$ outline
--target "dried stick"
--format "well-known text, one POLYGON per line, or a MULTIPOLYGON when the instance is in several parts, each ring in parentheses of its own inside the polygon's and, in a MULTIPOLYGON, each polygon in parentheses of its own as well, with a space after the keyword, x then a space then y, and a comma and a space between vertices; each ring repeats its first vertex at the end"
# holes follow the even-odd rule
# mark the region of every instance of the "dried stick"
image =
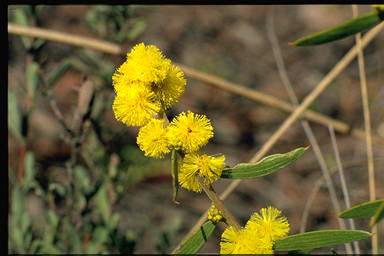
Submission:
MULTIPOLYGON (((237 95, 243 96, 249 99, 281 110, 287 112, 292 112, 296 109, 292 105, 285 101, 264 93, 248 88, 245 86, 227 81, 218 77, 199 71, 181 64, 176 64, 180 66, 187 76, 204 82, 210 85, 237 95)), ((8 23, 8 32, 19 35, 35 37, 78 46, 82 47, 86 47, 112 54, 118 55, 124 53, 123 49, 117 45, 104 41, 77 36, 71 34, 33 27, 29 27, 8 23), (93 42, 90 46, 88 42, 93 42), (72 38, 78 39, 73 41, 72 38)), ((341 121, 313 111, 308 110, 303 113, 304 117, 312 121, 326 126, 330 124, 339 132, 345 134, 350 134, 356 138, 361 139, 365 139, 365 132, 359 129, 352 129, 351 125, 341 121)), ((379 142, 384 144, 384 140, 376 136, 374 142, 379 142)))
MULTIPOLYGON (((279 74, 285 88, 289 96, 291 103, 295 106, 297 106, 299 102, 293 89, 286 70, 277 37, 274 28, 273 16, 274 12, 273 7, 267 16, 266 25, 267 34, 272 47, 273 54, 275 59, 279 74)), ((337 197, 335 186, 331 178, 331 176, 325 160, 313 131, 310 126, 308 121, 301 119, 300 122, 308 139, 309 140, 318 162, 323 176, 326 182, 329 193, 331 199, 332 205, 336 214, 341 211, 340 203, 337 197)), ((346 229, 345 220, 336 217, 338 222, 341 229, 346 229)), ((347 254, 354 254, 351 246, 348 242, 345 246, 347 254)))
MULTIPOLYGON (((370 117, 369 106, 368 94, 366 76, 364 63, 363 48, 361 40, 361 34, 357 33, 355 37, 356 41, 356 45, 358 50, 358 61, 361 90, 363 106, 364 123, 366 139, 367 154, 368 162, 369 193, 370 201, 376 200, 375 181, 374 165, 373 156, 372 137, 370 117)), ((371 230, 372 232, 371 242, 372 248, 372 253, 377 255, 378 251, 378 246, 377 225, 374 225, 371 230)), ((356 5, 352 5, 353 16, 356 17, 358 16, 358 9, 356 5)))
MULTIPOLYGON (((342 189, 343 195, 345 200, 346 208, 350 208, 351 206, 350 199, 347 187, 347 185, 341 161, 340 154, 338 148, 335 134, 334 130, 332 126, 329 126, 329 131, 336 160, 337 165, 337 169, 338 169, 341 182, 342 189)), ((357 241, 354 241, 353 243, 355 250, 356 255, 357 254, 361 254, 360 250, 359 245, 357 241)), ((355 224, 353 219, 349 219, 350 226, 352 230, 355 230, 355 224)))
MULTIPOLYGON (((335 66, 320 82, 316 87, 304 100, 295 110, 285 121, 279 128, 269 139, 262 147, 254 156, 249 162, 252 163, 259 161, 268 151, 291 125, 296 121, 305 110, 321 93, 347 66, 357 55, 357 48, 355 45, 335 66)), ((365 47, 384 27, 384 22, 381 23, 366 33, 362 41, 362 47, 365 47)), ((204 213, 188 233, 184 239, 187 239, 197 231, 200 227, 206 220, 208 209, 204 213)), ((234 180, 223 192, 220 196, 220 200, 225 200, 228 195, 240 184, 241 180, 234 180)), ((173 252, 174 252, 182 245, 180 243, 173 252)))
POLYGON ((90 48, 102 51, 108 52, 112 54, 120 54, 121 50, 120 46, 105 41, 99 40, 93 38, 89 38, 81 36, 71 35, 65 33, 34 27, 23 26, 14 24, 8 24, 8 31, 12 33, 45 39, 59 42, 78 46, 88 48, 90 48))

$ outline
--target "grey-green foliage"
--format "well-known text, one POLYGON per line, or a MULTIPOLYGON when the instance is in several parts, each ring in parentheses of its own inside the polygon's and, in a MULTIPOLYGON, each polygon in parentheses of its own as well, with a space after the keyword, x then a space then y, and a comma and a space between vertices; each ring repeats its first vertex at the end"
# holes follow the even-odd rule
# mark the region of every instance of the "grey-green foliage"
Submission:
POLYGON ((86 21, 89 27, 93 30, 100 36, 104 38, 108 37, 108 39, 119 43, 123 42, 127 40, 133 40, 143 32, 146 26, 144 20, 136 15, 135 12, 138 7, 130 5, 131 6, 126 6, 114 5, 110 6, 100 5, 91 8, 86 14, 86 21))

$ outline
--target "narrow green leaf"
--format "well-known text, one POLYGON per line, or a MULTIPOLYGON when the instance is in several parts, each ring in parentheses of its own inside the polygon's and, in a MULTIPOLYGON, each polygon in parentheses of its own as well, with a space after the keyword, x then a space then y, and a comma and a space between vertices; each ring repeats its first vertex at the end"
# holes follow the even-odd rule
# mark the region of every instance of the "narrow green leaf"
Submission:
MULTIPOLYGON (((20 25, 29 26, 28 15, 25 9, 18 7, 20 8, 15 8, 13 18, 15 23, 20 25)), ((25 49, 30 49, 32 42, 33 39, 29 37, 23 36, 21 36, 21 38, 23 45, 25 49)))
POLYGON ((317 231, 307 232, 286 237, 276 241, 275 246, 275 251, 306 251, 318 248, 331 246, 348 243, 356 240, 360 240, 368 238, 372 235, 368 232, 359 230, 323 230, 321 231, 317 231))
POLYGON ((308 35, 293 42, 292 45, 297 46, 310 46, 322 44, 330 42, 344 38, 363 31, 368 29, 374 26, 380 22, 384 19, 384 12, 374 11, 359 16, 353 19, 347 21, 336 26, 332 28, 308 35))
POLYGON ((384 202, 382 202, 381 205, 376 211, 374 215, 371 219, 370 224, 370 226, 372 226, 378 222, 382 219, 384 218, 384 202))
POLYGON ((28 191, 32 186, 36 174, 35 167, 35 161, 33 153, 30 151, 28 151, 25 157, 24 164, 25 172, 25 176, 23 180, 23 187, 24 191, 28 191))
POLYGON ((36 62, 31 62, 27 67, 26 71, 26 75, 28 86, 28 90, 27 88, 28 94, 28 96, 32 99, 34 99, 35 92, 38 85, 38 78, 39 64, 36 62))
POLYGON ((216 226, 212 221, 206 221, 196 233, 187 240, 183 242, 179 250, 174 253, 176 254, 196 254, 199 250, 206 242, 214 230, 216 226))
POLYGON ((253 164, 249 163, 242 163, 235 166, 231 168, 225 168, 222 173, 221 178, 236 179, 250 179, 268 175, 281 169, 296 161, 309 147, 301 147, 292 151, 282 154, 276 154, 268 156, 262 159, 258 162, 253 164))
POLYGON ((99 211, 104 222, 104 223, 108 223, 109 219, 111 215, 111 211, 107 194, 107 185, 105 182, 100 188, 96 195, 95 196, 96 203, 99 211))
POLYGON ((17 99, 15 94, 12 90, 8 89, 8 128, 13 135, 22 142, 24 142, 24 139, 21 132, 21 115, 17 99))
POLYGON ((345 210, 339 214, 340 219, 341 218, 369 218, 373 216, 378 208, 379 208, 384 201, 384 199, 380 199, 374 201, 366 202, 356 205, 350 208, 345 210))
POLYGON ((71 67, 71 62, 69 61, 62 61, 64 62, 60 63, 58 67, 53 71, 52 72, 49 77, 47 83, 49 87, 53 86, 56 81, 71 67))
POLYGON ((171 170, 173 182, 173 201, 176 203, 178 203, 177 198, 177 196, 179 188, 178 176, 179 162, 179 157, 178 152, 174 149, 172 149, 171 160, 171 170))

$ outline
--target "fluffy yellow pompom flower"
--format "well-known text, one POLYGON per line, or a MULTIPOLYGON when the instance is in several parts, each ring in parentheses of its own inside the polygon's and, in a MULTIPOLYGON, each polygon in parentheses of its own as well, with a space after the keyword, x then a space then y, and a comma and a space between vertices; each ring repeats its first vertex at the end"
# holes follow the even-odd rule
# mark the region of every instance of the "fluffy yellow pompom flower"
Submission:
POLYGON ((142 83, 146 85, 156 85, 164 80, 167 76, 171 67, 171 61, 163 56, 160 50, 156 46, 152 45, 145 46, 144 43, 140 43, 132 48, 131 52, 127 53, 127 60, 120 66, 112 77, 115 90, 118 94, 123 91, 126 86, 126 80, 142 83))
POLYGON ((165 109, 170 107, 178 101, 185 88, 186 82, 184 75, 180 68, 176 66, 172 66, 167 75, 165 79, 157 85, 153 86, 153 90, 159 99, 162 103, 165 109))
POLYGON ((116 119, 120 121, 129 126, 140 126, 146 124, 156 114, 160 111, 160 102, 156 101, 156 97, 154 93, 147 88, 139 84, 133 83, 126 87, 124 91, 122 91, 116 95, 115 99, 112 106, 116 119))
POLYGON ((258 236, 253 232, 246 229, 242 229, 238 231, 231 226, 224 231, 221 238, 220 247, 220 254, 273 254, 272 245, 273 247, 272 241, 258 236))
POLYGON ((289 228, 289 224, 285 216, 280 216, 281 212, 277 209, 273 207, 269 207, 267 208, 261 208, 261 215, 257 213, 253 214, 250 219, 247 223, 246 228, 252 230, 257 230, 260 236, 269 237, 273 241, 280 238, 284 237, 288 234, 289 228))
POLYGON ((197 192, 201 192, 202 188, 197 179, 197 175, 201 176, 206 183, 211 184, 219 178, 222 172, 224 164, 225 156, 209 156, 204 154, 200 155, 196 153, 186 154, 181 163, 181 167, 179 173, 179 180, 181 187, 193 191, 197 192))
POLYGON ((209 208, 207 219, 212 221, 215 222, 219 222, 222 218, 223 220, 223 217, 221 211, 218 210, 214 204, 213 203, 210 209, 209 208))
POLYGON ((145 152, 145 156, 163 158, 165 154, 170 152, 168 139, 166 135, 167 131, 164 122, 166 121, 163 119, 159 120, 157 119, 153 119, 144 126, 140 128, 137 139, 137 142, 141 150, 145 152))
POLYGON ((173 119, 169 127, 168 135, 171 143, 174 147, 182 149, 184 152, 188 153, 196 151, 202 146, 206 144, 213 135, 213 128, 209 119, 204 115, 199 115, 188 111, 187 113, 183 112, 173 119))

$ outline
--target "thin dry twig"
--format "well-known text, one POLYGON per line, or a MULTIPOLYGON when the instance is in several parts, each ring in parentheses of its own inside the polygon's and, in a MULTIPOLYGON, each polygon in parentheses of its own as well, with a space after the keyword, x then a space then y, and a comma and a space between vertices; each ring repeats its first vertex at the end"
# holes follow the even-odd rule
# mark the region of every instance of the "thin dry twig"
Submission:
MULTIPOLYGON (((338 169, 341 182, 342 190, 343 195, 345 200, 346 208, 350 208, 351 206, 350 199, 349 195, 346 181, 343 168, 342 165, 340 155, 337 144, 336 137, 334 130, 332 126, 328 126, 331 139, 335 157, 336 158, 337 168, 338 169)), ((357 241, 354 241, 353 243, 355 250, 356 253, 358 254, 362 253, 360 251, 359 245, 357 241)), ((353 219, 349 219, 350 226, 352 230, 355 230, 355 224, 353 219)))
MULTIPOLYGON (((269 150, 277 141, 283 134, 300 116, 305 110, 321 93, 347 66, 357 55, 357 48, 355 45, 335 66, 320 82, 316 87, 310 94, 306 96, 303 102, 295 110, 275 132, 249 162, 252 163, 259 161, 269 150)), ((362 47, 365 47, 370 41, 374 39, 377 34, 384 28, 384 22, 381 23, 369 31, 364 37, 362 41, 362 47)), ((208 209, 204 213, 191 229, 186 236, 183 241, 187 239, 197 231, 200 227, 206 220, 208 209)), ((220 200, 225 200, 228 195, 241 183, 241 180, 234 180, 222 193, 220 196, 220 200)), ((181 246, 181 242, 175 249, 173 253, 181 246)))
MULTIPOLYGON (((230 82, 213 75, 208 74, 194 69, 181 64, 177 64, 184 72, 189 77, 202 81, 210 85, 232 93, 269 106, 287 112, 293 112, 296 108, 285 101, 242 85, 230 82)), ((33 27, 20 26, 20 25, 9 23, 8 26, 8 32, 18 35, 37 37, 48 40, 84 47, 88 47, 89 44, 83 42, 94 41, 89 48, 117 55, 124 53, 123 49, 118 45, 103 41, 74 35, 66 33, 33 27), (73 37, 78 40, 72 40, 73 37)), ((354 137, 360 139, 364 139, 365 135, 364 131, 357 129, 353 129, 351 125, 336 119, 331 118, 327 116, 307 109, 302 115, 309 120, 326 126, 330 124, 339 132, 345 134, 350 134, 354 137)), ((384 140, 378 137, 374 137, 374 142, 378 142, 384 144, 384 140)))
MULTIPOLYGON (((356 41, 356 45, 358 50, 358 61, 361 90, 363 106, 364 123, 366 139, 366 143, 368 163, 369 192, 370 201, 374 201, 376 198, 375 183, 374 162, 373 158, 372 135, 370 117, 369 105, 367 85, 365 68, 364 61, 363 48, 361 40, 361 34, 357 33, 355 37, 356 41)), ((371 230, 372 232, 371 242, 372 248, 372 253, 377 255, 378 251, 378 246, 377 225, 374 225, 371 230)), ((356 17, 358 16, 358 9, 356 5, 352 5, 353 16, 356 17)))
MULTIPOLYGON (((279 74, 285 88, 288 94, 292 104, 296 107, 299 103, 296 95, 293 89, 285 67, 279 44, 274 27, 274 11, 273 6, 271 10, 267 16, 266 25, 267 34, 272 47, 273 55, 275 59, 279 74)), ((318 142, 309 124, 309 122, 301 118, 300 122, 309 141, 315 154, 317 160, 320 166, 321 171, 324 178, 325 178, 332 204, 336 214, 341 211, 340 203, 337 197, 336 192, 335 186, 331 178, 326 162, 322 153, 318 142)), ((341 218, 337 218, 339 225, 342 229, 346 229, 345 221, 341 218)), ((348 242, 345 246, 347 254, 352 254, 353 252, 351 245, 348 242)))

